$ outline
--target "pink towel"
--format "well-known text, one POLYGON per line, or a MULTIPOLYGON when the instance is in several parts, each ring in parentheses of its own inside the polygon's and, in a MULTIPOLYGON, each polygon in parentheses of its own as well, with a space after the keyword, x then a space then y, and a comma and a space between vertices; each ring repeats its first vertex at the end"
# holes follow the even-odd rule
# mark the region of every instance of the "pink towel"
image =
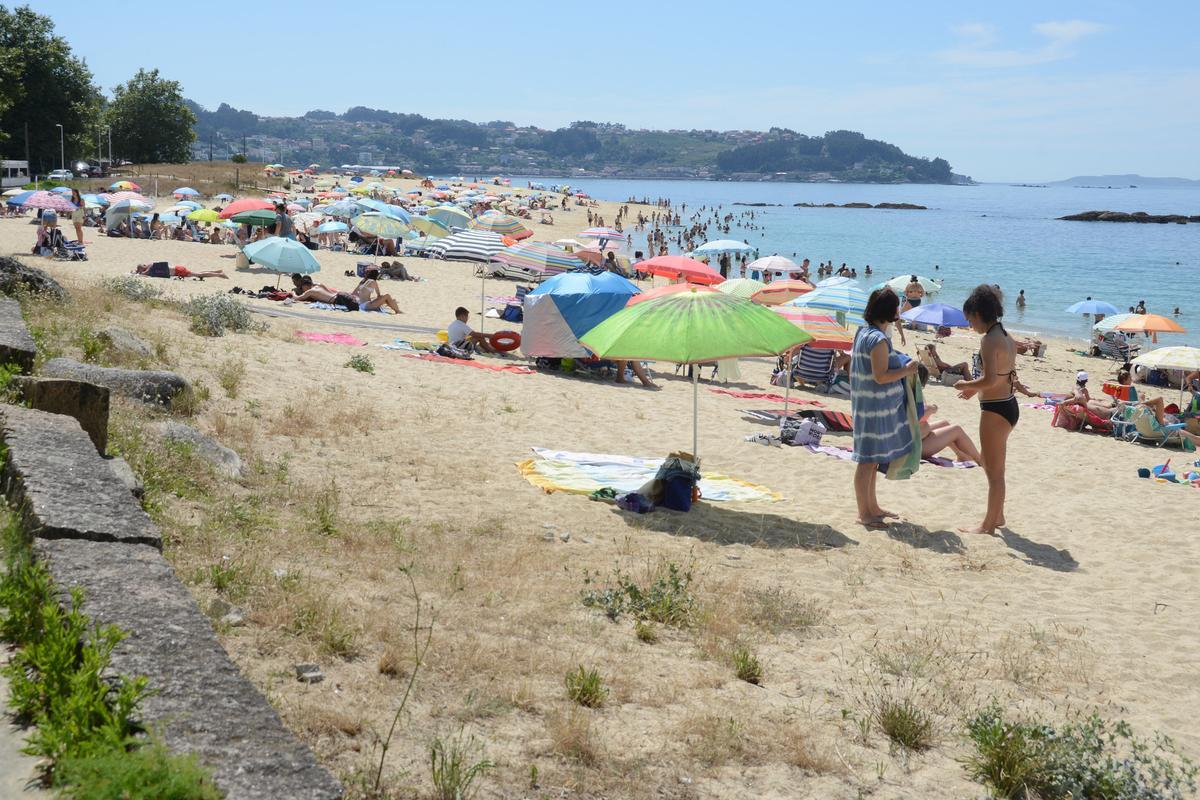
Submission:
POLYGON ((517 374, 533 374, 534 370, 524 366, 513 364, 496 365, 478 361, 449 358, 432 354, 424 354, 422 355, 405 355, 406 358, 413 358, 438 363, 447 363, 498 372, 505 372, 517 374))
POLYGON ((307 340, 317 342, 324 342, 348 345, 353 346, 365 346, 366 342, 348 334, 342 333, 326 333, 304 332, 296 331, 297 335, 307 340))
POLYGON ((709 392, 727 395, 739 398, 767 400, 782 403, 786 402, 790 405, 806 405, 818 407, 824 407, 820 401, 803 399, 795 396, 787 398, 780 394, 756 392, 746 392, 708 387, 709 392))

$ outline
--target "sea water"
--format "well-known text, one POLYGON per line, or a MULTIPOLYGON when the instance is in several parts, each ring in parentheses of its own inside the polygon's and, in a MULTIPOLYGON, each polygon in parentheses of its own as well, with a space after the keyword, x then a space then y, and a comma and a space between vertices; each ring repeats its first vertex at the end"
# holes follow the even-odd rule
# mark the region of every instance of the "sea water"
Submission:
MULTIPOLYGON (((670 198, 674 205, 688 204, 683 221, 701 206, 721 206, 721 214, 754 210, 756 231, 732 226, 728 235, 710 227, 710 238, 746 240, 764 256, 778 254, 798 261, 809 257, 814 271, 820 260, 856 267, 863 290, 896 275, 917 274, 944 280, 944 288, 935 300, 959 306, 973 287, 983 282, 998 283, 1005 292, 1008 327, 1025 332, 1082 340, 1088 337, 1091 320, 1065 313, 1066 306, 1090 296, 1125 310, 1143 300, 1150 312, 1173 318, 1189 331, 1185 334, 1159 336, 1160 345, 1200 343, 1200 222, 1183 225, 1061 221, 1055 218, 1088 210, 1143 211, 1153 214, 1200 215, 1200 189, 1029 187, 1000 184, 968 186, 781 183, 513 177, 513 186, 523 187, 531 180, 547 184, 563 182, 603 200, 670 198), (792 207, 796 203, 891 202, 924 205, 929 210, 896 210, 792 207), (1028 306, 1019 310, 1013 300, 1024 288, 1028 306), (751 209, 734 203, 780 204, 751 209), (869 278, 862 276, 867 263, 875 273, 869 278), (1183 314, 1172 317, 1177 305, 1183 314)), ((586 227, 577 210, 554 218, 566 238, 586 227)), ((634 238, 632 250, 646 250, 646 234, 623 226, 634 238)), ((632 206, 633 217, 640 209, 649 214, 652 208, 632 206)))

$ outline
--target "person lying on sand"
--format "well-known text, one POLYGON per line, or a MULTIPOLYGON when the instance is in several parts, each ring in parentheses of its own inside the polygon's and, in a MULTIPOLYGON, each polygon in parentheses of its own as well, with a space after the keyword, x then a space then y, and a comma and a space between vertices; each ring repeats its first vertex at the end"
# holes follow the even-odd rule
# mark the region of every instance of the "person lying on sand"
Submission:
POLYGON ((402 262, 398 261, 390 262, 385 261, 381 263, 380 273, 389 278, 397 280, 410 281, 419 281, 420 277, 412 276, 402 262))
POLYGON ((982 457, 970 437, 961 426, 942 420, 931 422, 930 418, 938 411, 937 405, 928 405, 920 422, 922 446, 922 457, 927 458, 932 457, 948 447, 954 452, 957 461, 971 461, 977 464, 982 463, 982 457))
MULTIPOLYGON (((201 279, 208 278, 216 278, 227 279, 230 277, 221 270, 203 271, 192 271, 182 266, 175 266, 171 268, 172 275, 177 278, 187 278, 192 277, 201 279)), ((144 275, 148 274, 151 264, 138 264, 135 269, 135 274, 144 275)))

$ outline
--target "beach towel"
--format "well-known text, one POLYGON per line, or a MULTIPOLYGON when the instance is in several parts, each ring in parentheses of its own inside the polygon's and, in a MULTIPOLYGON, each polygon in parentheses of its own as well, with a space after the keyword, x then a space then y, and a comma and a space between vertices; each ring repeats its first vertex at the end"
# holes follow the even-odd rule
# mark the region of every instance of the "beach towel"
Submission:
MULTIPOLYGON (((844 461, 853 462, 853 453, 851 449, 827 445, 807 445, 802 448, 814 453, 821 453, 844 461)), ((980 466, 973 461, 957 461, 937 456, 921 458, 924 463, 945 468, 966 469, 980 466)))
POLYGON ((1040 410, 1047 410, 1054 411, 1058 408, 1058 404, 1044 403, 1020 403, 1022 407, 1040 410))
POLYGON ((924 411, 922 388, 917 375, 910 375, 904 379, 906 423, 911 433, 911 443, 906 453, 888 464, 885 476, 887 480, 907 480, 919 470, 922 458, 921 452, 922 444, 919 420, 924 411))
POLYGON ((411 341, 397 338, 390 343, 382 343, 377 346, 390 350, 398 350, 412 352, 419 350, 411 341))
POLYGON ((365 346, 366 342, 348 334, 342 333, 325 333, 305 332, 297 331, 296 335, 309 341, 331 343, 355 346, 365 346))
POLYGON ((430 353, 418 355, 408 355, 404 357, 439 363, 447 363, 498 372, 505 372, 517 374, 532 374, 536 371, 524 366, 513 364, 491 364, 477 361, 448 358, 430 353))
MULTIPOLYGON (((536 457, 517 463, 517 468, 527 481, 549 493, 557 491, 580 494, 589 494, 605 487, 613 488, 617 493, 636 492, 647 483, 654 479, 665 458, 646 458, 532 448, 536 457)), ((714 502, 777 501, 781 499, 779 494, 765 487, 720 474, 705 471, 699 482, 702 499, 714 502)))
POLYGON ((803 399, 794 397, 786 398, 782 395, 772 393, 746 392, 719 388, 709 387, 710 392, 727 395, 743 399, 759 399, 800 406, 805 405, 823 407, 823 403, 819 401, 803 399))
POLYGON ((807 418, 823 424, 828 431, 837 432, 852 432, 852 418, 844 412, 828 410, 803 410, 787 412, 771 409, 742 409, 738 412, 753 419, 765 422, 778 422, 784 419, 807 418))

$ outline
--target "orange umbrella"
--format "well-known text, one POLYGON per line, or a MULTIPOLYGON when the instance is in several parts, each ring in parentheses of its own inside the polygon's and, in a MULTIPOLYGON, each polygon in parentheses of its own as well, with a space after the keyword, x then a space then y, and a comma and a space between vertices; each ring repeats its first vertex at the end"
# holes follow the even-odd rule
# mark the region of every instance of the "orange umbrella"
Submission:
POLYGON ((708 285, 719 284, 725 280, 721 274, 708 265, 696 260, 682 256, 668 256, 655 257, 639 263, 638 270, 644 273, 672 278, 682 278, 689 283, 708 285))
POLYGON ((696 291, 701 293, 708 292, 717 292, 718 290, 708 286, 700 286, 683 283, 678 284, 670 284, 658 287, 645 292, 631 296, 626 305, 631 306, 648 300, 652 300, 660 297, 684 291, 696 291))
POLYGON ((814 290, 813 285, 801 280, 781 280, 774 281, 753 294, 750 299, 764 305, 781 305, 801 295, 814 290))
POLYGON ((813 340, 805 344, 815 348, 850 350, 853 344, 854 334, 845 327, 839 324, 833 315, 792 307, 775 307, 773 311, 787 319, 812 336, 813 340))
POLYGON ((1157 342, 1157 333, 1182 333, 1187 332, 1184 328, 1172 320, 1163 316, 1154 314, 1136 314, 1114 326, 1114 330, 1125 332, 1140 333, 1147 333, 1152 335, 1152 341, 1157 342))

